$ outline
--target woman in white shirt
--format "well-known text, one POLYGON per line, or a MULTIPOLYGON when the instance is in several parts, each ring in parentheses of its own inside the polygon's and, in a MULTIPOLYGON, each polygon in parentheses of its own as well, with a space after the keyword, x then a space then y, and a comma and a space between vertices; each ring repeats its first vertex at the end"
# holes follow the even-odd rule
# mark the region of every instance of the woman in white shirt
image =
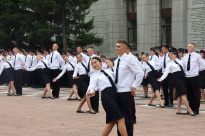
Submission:
POLYGON ((127 136, 127 133, 125 125, 125 121, 122 113, 118 104, 117 93, 117 89, 113 81, 114 76, 115 75, 106 71, 108 70, 102 70, 102 63, 101 59, 97 57, 93 57, 91 61, 92 66, 95 71, 96 69, 96 71, 92 77, 91 75, 90 83, 88 89, 87 95, 93 97, 95 94, 96 87, 99 91, 102 91, 101 95, 101 99, 103 107, 106 113, 106 124, 107 124, 102 133, 102 136, 108 136, 115 124, 118 123, 118 127, 119 131, 122 136, 127 136))
POLYGON ((39 62, 40 63, 37 63, 34 67, 28 68, 24 68, 28 71, 33 71, 39 68, 43 69, 42 70, 42 75, 43 83, 47 85, 46 86, 43 93, 42 98, 45 98, 46 93, 48 92, 50 97, 48 98, 54 99, 54 97, 52 95, 51 88, 50 90, 51 77, 51 73, 49 68, 49 64, 48 60, 42 58, 44 57, 42 55, 38 55, 37 58, 39 62))
POLYGON ((107 58, 106 63, 108 72, 109 71, 110 72, 114 72, 113 66, 114 68, 114 62, 112 58, 107 58))
POLYGON ((144 71, 146 71, 145 75, 145 79, 149 80, 148 81, 148 83, 150 83, 153 89, 153 93, 151 98, 148 104, 148 106, 157 106, 152 104, 153 100, 157 97, 160 103, 160 107, 162 108, 166 108, 165 107, 161 99, 160 92, 160 87, 161 85, 157 80, 159 77, 160 76, 158 71, 159 63, 156 63, 156 61, 152 60, 149 61, 147 54, 143 54, 141 57, 143 62, 144 62, 142 66, 144 71))
POLYGON ((17 96, 16 91, 14 85, 14 72, 13 65, 13 61, 7 61, 7 57, 6 56, 2 56, 3 63, 2 64, 0 70, 0 76, 5 68, 5 73, 7 77, 8 83, 9 81, 8 90, 8 94, 6 95, 11 96, 12 96, 10 93, 11 88, 13 92, 13 95, 17 96))
POLYGON ((161 82, 166 78, 169 73, 172 73, 173 75, 173 81, 174 85, 176 88, 176 94, 178 98, 177 109, 177 110, 176 114, 185 114, 180 111, 180 110, 182 102, 184 103, 187 108, 188 112, 191 116, 195 116, 194 112, 191 109, 188 103, 186 93, 187 93, 186 88, 185 81, 185 77, 184 70, 182 66, 182 62, 181 61, 177 59, 177 54, 174 52, 170 52, 169 55, 171 61, 168 63, 164 73, 158 80, 160 82, 161 82))
POLYGON ((53 82, 55 82, 61 78, 66 72, 67 71, 68 71, 68 75, 67 73, 68 78, 67 78, 69 81, 70 85, 72 85, 72 90, 69 96, 68 100, 74 100, 72 99, 71 99, 73 94, 75 93, 76 96, 79 101, 81 101, 81 99, 78 94, 77 92, 76 79, 73 79, 73 74, 75 69, 74 64, 73 64, 69 61, 68 57, 64 57, 64 60, 66 64, 65 64, 63 69, 61 73, 55 78, 54 77, 53 82))
MULTIPOLYGON (((201 66, 199 68, 199 87, 201 94, 201 102, 205 102, 205 95, 204 91, 205 87, 205 67, 201 66)), ((202 58, 203 63, 205 64, 205 52, 203 49, 202 51, 201 49, 200 54, 202 58)))
POLYGON ((86 96, 87 89, 89 85, 89 80, 88 73, 87 64, 83 63, 83 58, 81 54, 79 54, 75 57, 77 57, 78 64, 76 65, 73 75, 73 79, 78 79, 79 84, 78 89, 79 87, 82 92, 83 96, 83 97, 80 103, 76 112, 79 113, 86 113, 80 109, 82 108, 82 107, 86 100, 89 109, 89 113, 92 114, 96 114, 96 112, 92 109, 90 99, 90 97, 86 96), (78 73, 79 75, 79 76, 77 75, 78 73))

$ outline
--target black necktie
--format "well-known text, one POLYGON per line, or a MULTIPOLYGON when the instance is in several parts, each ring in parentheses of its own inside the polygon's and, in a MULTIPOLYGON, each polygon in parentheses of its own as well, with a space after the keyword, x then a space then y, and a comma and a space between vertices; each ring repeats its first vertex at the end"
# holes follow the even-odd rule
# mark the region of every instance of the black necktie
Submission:
POLYGON ((120 59, 118 59, 117 68, 116 69, 116 73, 115 84, 119 83, 118 82, 118 71, 119 67, 120 59))
POLYGON ((179 65, 180 68, 183 73, 184 71, 181 65, 175 60, 174 62, 178 65, 179 65))
POLYGON ((74 66, 69 62, 69 63, 72 67, 74 70, 74 66))
POLYGON ((104 74, 109 80, 111 84, 113 89, 116 91, 117 90, 115 85, 111 77, 103 70, 100 71, 104 73, 104 74))
POLYGON ((151 58, 150 60, 152 60, 152 55, 151 58))
POLYGON ((15 54, 14 66, 15 66, 16 56, 15 54))
POLYGON ((153 72, 155 70, 151 64, 147 61, 146 64, 147 62, 147 64, 151 69, 153 72))
POLYGON ((111 68, 112 72, 114 72, 114 70, 115 69, 111 68))
POLYGON ((164 56, 164 68, 166 68, 166 53, 164 56))
POLYGON ((91 59, 90 57, 88 64, 88 72, 90 72, 90 63, 91 59))
POLYGON ((86 72, 86 74, 88 74, 88 70, 84 64, 82 63, 81 63, 84 68, 85 68, 86 72))
POLYGON ((25 61, 26 63, 27 56, 25 57, 25 61))
POLYGON ((187 66, 187 71, 191 70, 190 69, 190 61, 191 57, 190 59, 191 55, 190 53, 189 56, 187 66))
POLYGON ((51 58, 51 64, 52 62, 52 58, 54 54, 54 53, 53 51, 51 58))
POLYGON ((46 66, 44 67, 48 68, 45 62, 42 60, 42 63, 46 66))
POLYGON ((5 61, 9 64, 10 68, 12 68, 11 64, 7 61, 5 61))
POLYGON ((31 65, 32 67, 33 61, 33 55, 32 58, 31 65))

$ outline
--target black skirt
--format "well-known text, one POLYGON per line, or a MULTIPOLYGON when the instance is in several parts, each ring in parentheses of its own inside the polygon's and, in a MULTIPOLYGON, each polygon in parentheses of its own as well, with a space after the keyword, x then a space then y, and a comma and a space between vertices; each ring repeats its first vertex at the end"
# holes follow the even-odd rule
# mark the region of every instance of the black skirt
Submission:
POLYGON ((50 69, 46 68, 42 69, 42 79, 44 84, 51 83, 52 81, 51 77, 51 73, 50 69))
POLYGON ((176 96, 178 97, 187 93, 186 90, 187 90, 186 87, 185 80, 185 76, 184 72, 178 71, 180 72, 174 72, 173 75, 173 83, 176 89, 176 96))
POLYGON ((108 87, 110 88, 106 88, 102 91, 101 96, 102 105, 106 113, 106 124, 117 120, 123 118, 123 115, 118 104, 117 93, 112 87, 108 87))
POLYGON ((68 71, 68 75, 67 73, 68 77, 68 79, 71 86, 75 85, 77 83, 77 79, 73 79, 73 75, 74 71, 68 71))
POLYGON ((87 90, 89 85, 89 77, 86 75, 80 75, 78 81, 78 86, 80 89, 82 93, 82 95, 86 95, 87 90))
POLYGON ((160 90, 161 83, 156 80, 161 77, 160 76, 160 75, 158 71, 157 70, 153 71, 150 71, 148 74, 148 81, 151 85, 155 93, 156 90, 160 90))
POLYGON ((148 85, 148 80, 143 78, 141 85, 148 85))
POLYGON ((199 71, 199 88, 205 89, 205 70, 203 71, 199 71))
POLYGON ((14 69, 12 68, 7 68, 5 71, 5 73, 7 77, 8 82, 13 81, 14 81, 14 69))

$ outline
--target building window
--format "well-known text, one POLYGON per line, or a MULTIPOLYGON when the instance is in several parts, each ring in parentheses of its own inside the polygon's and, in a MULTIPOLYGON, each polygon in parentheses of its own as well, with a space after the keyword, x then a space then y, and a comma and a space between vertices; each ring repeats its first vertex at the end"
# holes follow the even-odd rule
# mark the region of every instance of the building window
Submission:
POLYGON ((172 8, 172 0, 162 0, 162 9, 172 8))
POLYGON ((162 36, 162 45, 167 45, 171 46, 171 17, 165 17, 160 20, 162 21, 161 23, 162 25, 161 24, 162 36))
POLYGON ((137 22, 136 24, 136 19, 131 19, 133 20, 128 20, 128 41, 131 47, 136 47, 137 45, 137 31, 136 26, 137 22))
POLYGON ((137 44, 137 20, 136 21, 137 16, 136 11, 137 13, 137 7, 136 9, 137 4, 137 0, 127 0, 127 31, 128 41, 131 47, 133 48, 130 48, 136 50, 137 44))
POLYGON ((136 6, 136 0, 128 0, 128 13, 135 13, 136 12, 136 8, 137 4, 136 6))

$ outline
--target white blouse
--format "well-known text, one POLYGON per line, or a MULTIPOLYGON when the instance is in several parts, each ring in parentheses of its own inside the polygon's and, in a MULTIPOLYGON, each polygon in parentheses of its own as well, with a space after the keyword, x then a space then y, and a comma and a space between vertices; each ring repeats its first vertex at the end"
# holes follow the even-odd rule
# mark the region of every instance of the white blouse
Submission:
MULTIPOLYGON (((89 86, 87 91, 91 90, 90 91, 91 93, 95 91, 96 90, 103 91, 105 88, 112 87, 112 86, 109 80, 104 74, 104 73, 100 71, 102 70, 96 70, 94 74, 90 77, 90 81, 89 86)), ((113 81, 114 79, 114 74, 110 73, 106 70, 104 70, 112 79, 113 81)))
POLYGON ((5 62, 4 60, 1 66, 0 72, 0 76, 5 68, 6 69, 10 68, 10 65, 7 63, 9 62, 13 68, 13 61, 11 61, 5 62))
MULTIPOLYGON (((181 71, 181 69, 179 65, 174 62, 174 60, 170 60, 170 62, 168 63, 164 73, 160 79, 163 80, 166 78, 169 73, 173 73, 176 72, 181 71)), ((177 59, 176 60, 182 67, 183 69, 182 61, 177 59)))
POLYGON ((49 69, 49 63, 48 60, 44 59, 38 62, 34 67, 28 68, 27 71, 33 71, 36 70, 36 69, 41 68, 42 69, 46 68, 44 64, 45 63, 49 69), (42 62, 42 61, 44 61, 42 62), (43 63, 44 62, 44 63, 43 63))
MULTIPOLYGON (((144 62, 142 66, 143 66, 143 70, 146 71, 145 75, 148 73, 152 71, 152 70, 149 65, 145 62, 144 62)), ((157 63, 153 60, 147 62, 155 69, 153 70, 158 70, 159 66, 159 63, 157 63)))
MULTIPOLYGON (((79 73, 79 75, 86 75, 87 73, 86 74, 86 70, 83 66, 82 63, 78 62, 78 63, 75 68, 74 72, 73 77, 77 76, 77 73, 79 73)), ((84 63, 83 63, 85 66, 87 69, 87 65, 84 63)))
POLYGON ((63 70, 62 71, 56 78, 59 79, 64 75, 66 71, 74 71, 73 67, 70 65, 72 64, 74 66, 71 62, 71 64, 70 63, 66 63, 64 66, 63 70))

